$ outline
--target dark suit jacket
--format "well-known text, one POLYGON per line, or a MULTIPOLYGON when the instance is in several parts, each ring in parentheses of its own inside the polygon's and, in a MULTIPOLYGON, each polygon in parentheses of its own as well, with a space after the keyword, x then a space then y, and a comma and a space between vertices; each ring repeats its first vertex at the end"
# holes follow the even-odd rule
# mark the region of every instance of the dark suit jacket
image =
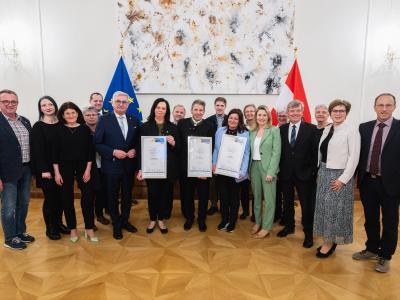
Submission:
POLYGON ((317 169, 318 149, 318 145, 316 142, 317 129, 315 125, 305 122, 301 122, 297 136, 295 146, 292 148, 289 142, 288 135, 289 127, 290 123, 285 124, 280 127, 280 132, 282 145, 281 150, 280 168, 279 179, 282 180, 289 180, 293 175, 300 180, 311 180, 314 176, 317 169))
POLYGON ((213 143, 214 146, 214 142, 216 129, 216 125, 206 119, 201 122, 197 127, 192 124, 191 118, 185 118, 187 119, 180 120, 178 124, 178 129, 179 139, 181 144, 180 149, 181 149, 179 159, 180 159, 180 163, 182 175, 187 176, 188 158, 188 136, 212 137, 213 143))
POLYGON ((126 141, 124 138, 117 119, 114 113, 108 113, 108 114, 101 116, 97 125, 94 137, 94 142, 96 147, 96 151, 101 155, 101 169, 104 173, 121 175, 122 174, 133 174, 136 169, 136 157, 132 159, 128 157, 124 159, 118 159, 113 156, 113 151, 116 149, 122 150, 126 152, 132 149, 136 149, 138 147, 140 136, 140 131, 139 122, 135 117, 127 115, 128 129, 126 141))
MULTIPOLYGON (((208 121, 211 122, 215 125, 215 130, 219 129, 218 128, 218 124, 216 114, 213 115, 205 119, 208 121)), ((225 126, 227 126, 227 121, 228 117, 225 113, 223 123, 222 122, 222 127, 225 126)))
MULTIPOLYGON (((23 169, 22 158, 22 152, 21 147, 15 134, 4 115, 0 111, 0 179, 4 182, 16 181, 21 177, 23 169)), ((21 116, 20 115, 21 121, 26 128, 31 135, 31 125, 28 119, 21 116)))
MULTIPOLYGON (((173 123, 169 122, 164 125, 161 135, 166 136, 170 135, 174 137, 175 142, 175 146, 173 147, 167 142, 167 177, 169 181, 173 182, 177 178, 178 174, 178 165, 179 161, 178 158, 180 143, 178 135, 177 127, 173 123)), ((144 123, 141 129, 141 136, 159 136, 158 128, 155 121, 149 121, 144 123)), ((138 161, 139 167, 141 164, 141 153, 139 153, 138 161)))
MULTIPOLYGON (((381 153, 381 170, 382 182, 386 192, 392 196, 400 196, 400 121, 394 118, 393 121, 381 153)), ((373 130, 376 123, 376 120, 360 124, 359 129, 361 137, 361 147, 360 158, 358 168, 358 187, 362 184, 366 174, 369 152, 373 130)))

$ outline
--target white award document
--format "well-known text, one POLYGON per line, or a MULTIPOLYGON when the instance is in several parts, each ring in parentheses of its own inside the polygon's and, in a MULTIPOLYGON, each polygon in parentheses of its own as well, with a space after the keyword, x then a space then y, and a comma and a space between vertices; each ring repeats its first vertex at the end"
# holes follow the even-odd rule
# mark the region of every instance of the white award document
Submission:
POLYGON ((188 136, 188 177, 212 177, 212 137, 206 137, 188 136))
POLYGON ((166 136, 141 136, 141 155, 142 177, 145 179, 163 179, 167 178, 167 143, 166 136))
POLYGON ((239 179, 241 167, 245 149, 247 138, 238 136, 223 134, 222 139, 218 155, 216 166, 215 173, 218 174, 239 179))

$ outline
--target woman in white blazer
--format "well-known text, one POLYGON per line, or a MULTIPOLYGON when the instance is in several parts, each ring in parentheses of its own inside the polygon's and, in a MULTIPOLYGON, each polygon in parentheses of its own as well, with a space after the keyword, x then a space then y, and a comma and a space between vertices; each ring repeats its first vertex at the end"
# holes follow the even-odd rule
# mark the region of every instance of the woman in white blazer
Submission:
POLYGON ((316 257, 323 258, 329 257, 335 251, 337 244, 347 244, 352 242, 353 238, 353 212, 354 190, 354 174, 358 164, 360 149, 360 135, 357 127, 353 126, 346 122, 346 118, 352 105, 348 102, 340 99, 331 102, 328 109, 333 123, 325 127, 319 143, 318 163, 319 167, 317 185, 316 204, 314 218, 314 234, 323 238, 323 245, 317 249, 316 257))

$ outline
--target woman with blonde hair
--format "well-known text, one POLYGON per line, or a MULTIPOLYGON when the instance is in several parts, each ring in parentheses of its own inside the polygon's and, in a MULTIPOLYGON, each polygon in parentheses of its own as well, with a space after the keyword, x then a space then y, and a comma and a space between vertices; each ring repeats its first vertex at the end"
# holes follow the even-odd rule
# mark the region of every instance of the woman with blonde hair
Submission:
POLYGON ((255 238, 263 238, 269 235, 272 228, 275 210, 276 186, 276 181, 281 151, 281 140, 279 128, 272 126, 272 118, 268 107, 262 105, 257 108, 255 116, 255 123, 250 133, 250 145, 251 149, 250 170, 250 174, 254 198, 254 210, 256 223, 253 227, 252 233, 255 234, 255 238), (262 202, 263 195, 265 203, 263 210, 262 202))

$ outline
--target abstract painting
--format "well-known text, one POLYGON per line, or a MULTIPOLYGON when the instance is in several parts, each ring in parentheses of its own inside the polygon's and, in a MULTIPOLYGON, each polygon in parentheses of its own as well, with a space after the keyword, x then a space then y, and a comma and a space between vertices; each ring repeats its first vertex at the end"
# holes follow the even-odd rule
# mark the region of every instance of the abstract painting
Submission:
POLYGON ((117 0, 118 8, 118 22, 122 37, 124 58, 136 92, 140 93, 211 94, 278 94, 282 78, 289 70, 293 60, 294 0, 131 0, 117 0))

